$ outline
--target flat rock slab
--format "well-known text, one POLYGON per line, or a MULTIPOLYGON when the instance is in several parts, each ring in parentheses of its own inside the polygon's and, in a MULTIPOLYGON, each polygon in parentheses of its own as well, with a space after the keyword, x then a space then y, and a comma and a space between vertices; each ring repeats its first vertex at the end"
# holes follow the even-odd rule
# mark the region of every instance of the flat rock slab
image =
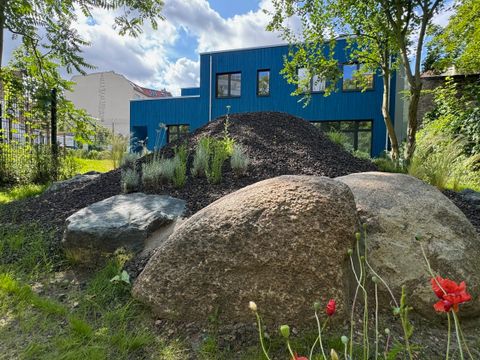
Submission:
POLYGON ((88 263, 92 261, 91 256, 110 254, 121 248, 137 253, 143 250, 147 237, 152 233, 182 216, 185 210, 185 201, 165 195, 148 195, 141 193, 133 193, 125 195, 117 195, 91 205, 78 211, 66 219, 66 227, 63 240, 64 248, 75 255, 76 260, 88 263))
POLYGON ((80 185, 87 183, 94 180, 98 178, 101 174, 97 172, 88 172, 90 173, 80 174, 75 176, 70 179, 62 181, 58 181, 54 182, 53 183, 46 191, 51 192, 57 191, 61 189, 73 186, 80 185))

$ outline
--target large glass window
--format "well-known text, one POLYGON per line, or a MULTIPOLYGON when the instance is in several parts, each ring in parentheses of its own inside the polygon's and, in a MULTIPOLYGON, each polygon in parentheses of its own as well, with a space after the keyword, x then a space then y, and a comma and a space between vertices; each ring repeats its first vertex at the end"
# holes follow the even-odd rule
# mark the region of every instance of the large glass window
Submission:
POLYGON ((308 70, 305 68, 298 69, 299 88, 304 92, 309 92, 313 93, 318 92, 325 92, 326 82, 324 78, 317 75, 312 76, 310 80, 306 84, 305 82, 308 76, 308 70))
POLYGON ((270 83, 269 85, 270 79, 270 70, 259 70, 257 73, 257 95, 260 96, 269 96, 270 94, 270 83))
POLYGON ((216 87, 216 94, 218 98, 225 97, 241 97, 241 73, 237 73, 217 74, 216 79, 217 86, 216 87))
POLYGON ((168 143, 172 142, 176 140, 185 138, 189 132, 189 125, 167 125, 167 141, 168 143))
POLYGON ((356 63, 354 64, 343 64, 343 90, 350 90, 357 91, 365 89, 373 89, 374 74, 370 72, 360 71, 365 65, 356 63))
POLYGON ((325 133, 341 134, 341 136, 336 136, 337 139, 341 139, 344 145, 347 149, 356 150, 369 154, 371 154, 372 133, 372 121, 322 121, 320 122, 313 122, 313 124, 321 129, 325 133))

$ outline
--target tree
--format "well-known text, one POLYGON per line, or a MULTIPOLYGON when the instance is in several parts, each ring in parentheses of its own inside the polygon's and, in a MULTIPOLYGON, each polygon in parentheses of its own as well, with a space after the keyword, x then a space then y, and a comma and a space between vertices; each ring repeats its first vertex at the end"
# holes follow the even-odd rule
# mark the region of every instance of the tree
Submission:
POLYGON ((87 16, 91 16, 92 9, 99 8, 114 11, 118 9, 123 10, 122 15, 116 16, 114 26, 121 35, 128 34, 132 36, 138 36, 145 21, 150 21, 153 28, 157 29, 157 19, 161 18, 161 12, 163 5, 163 0, 70 0, 66 1, 56 0, 0 0, 0 65, 3 55, 4 30, 8 30, 15 36, 20 36, 24 47, 28 53, 37 57, 38 64, 41 64, 41 58, 46 54, 59 60, 61 66, 65 66, 68 72, 74 69, 82 73, 84 68, 90 67, 81 56, 81 46, 89 44, 80 37, 74 26, 77 8, 87 16))
MULTIPOLYGON (((333 58, 334 40, 327 41, 346 29, 351 39, 351 49, 350 56, 352 60, 356 57, 366 63, 366 68, 371 71, 375 63, 380 67, 384 80, 384 98, 382 110, 391 142, 394 148, 394 132, 388 117, 387 109, 389 89, 387 80, 390 75, 394 65, 390 63, 391 57, 397 55, 405 70, 410 89, 410 97, 408 117, 407 142, 405 157, 407 161, 412 157, 415 146, 415 137, 418 125, 417 118, 418 104, 422 88, 420 67, 423 47, 427 29, 431 24, 432 17, 442 6, 443 0, 386 0, 374 1, 322 0, 307 0, 300 2, 293 0, 273 0, 275 10, 268 28, 272 30, 281 30, 285 39, 290 40, 295 38, 294 30, 290 29, 285 20, 294 16, 299 17, 302 30, 301 44, 296 43, 293 52, 285 65, 284 71, 287 75, 287 80, 294 82, 300 80, 292 74, 299 65, 309 64, 310 76, 317 75, 322 76, 334 74, 333 67, 338 67, 333 58), (328 43, 329 51, 325 50, 326 43, 328 43), (414 37, 418 32, 418 38, 415 42, 414 37), (414 49, 412 54, 410 51, 412 44, 414 49)), ((336 76, 326 77, 335 81, 336 76)))
POLYGON ((480 0, 465 0, 457 2, 454 6, 455 13, 449 20, 447 26, 436 33, 429 47, 429 54, 437 52, 439 55, 434 64, 435 68, 440 71, 444 70, 449 66, 454 65, 456 69, 463 73, 480 73, 480 0))

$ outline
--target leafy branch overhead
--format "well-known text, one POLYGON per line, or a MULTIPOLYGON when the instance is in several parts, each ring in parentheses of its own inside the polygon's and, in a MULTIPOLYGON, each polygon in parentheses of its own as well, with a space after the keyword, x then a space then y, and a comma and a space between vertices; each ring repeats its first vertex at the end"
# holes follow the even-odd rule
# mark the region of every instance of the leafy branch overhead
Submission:
POLYGON ((88 41, 82 38, 74 26, 77 19, 77 11, 80 10, 86 17, 91 17, 94 9, 104 9, 117 12, 113 26, 121 35, 138 36, 142 31, 142 27, 147 21, 156 30, 158 26, 158 19, 162 20, 161 12, 163 5, 163 0, 71 0, 67 1, 49 0, 5 0, 0 3, 0 23, 2 33, 0 39, 0 53, 3 53, 4 30, 8 31, 15 37, 21 37, 25 49, 31 54, 36 56, 39 64, 45 55, 58 59, 60 65, 66 68, 69 73, 75 70, 82 73, 85 68, 89 69, 94 68, 82 58, 82 47, 89 45, 88 41))

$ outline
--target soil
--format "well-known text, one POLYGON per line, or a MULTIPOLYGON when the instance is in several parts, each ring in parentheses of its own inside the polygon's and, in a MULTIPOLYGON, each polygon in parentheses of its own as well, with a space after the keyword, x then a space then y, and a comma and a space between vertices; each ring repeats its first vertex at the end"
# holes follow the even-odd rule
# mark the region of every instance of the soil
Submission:
POLYGON ((464 195, 464 192, 458 192, 447 190, 442 192, 465 214, 465 215, 474 226, 480 235, 480 205, 475 203, 469 198, 464 195))
MULTIPOLYGON (((151 193, 166 194, 187 200, 187 217, 227 194, 258 181, 285 174, 302 174, 335 177, 357 172, 377 170, 370 161, 358 159, 338 145, 332 142, 318 129, 308 122, 284 113, 265 112, 237 114, 230 117, 228 130, 231 137, 244 146, 251 161, 247 174, 239 178, 231 171, 228 160, 225 164, 222 182, 216 185, 209 184, 205 178, 198 178, 189 175, 186 185, 181 189, 165 186, 154 189, 139 189, 151 193)), ((36 197, 16 202, 3 207, 0 217, 2 222, 24 223, 39 222, 44 228, 57 230, 59 239, 66 218, 75 212, 93 203, 121 193, 120 181, 121 170, 113 170, 88 183, 74 184, 53 192, 46 192, 36 197)), ((199 139, 205 136, 224 137, 225 118, 222 117, 197 130, 181 142, 186 141, 189 151, 189 169, 193 159, 194 150, 199 139)), ((180 142, 167 145, 161 152, 162 156, 171 156, 174 149, 180 142)), ((140 160, 145 162, 148 156, 140 160)))

